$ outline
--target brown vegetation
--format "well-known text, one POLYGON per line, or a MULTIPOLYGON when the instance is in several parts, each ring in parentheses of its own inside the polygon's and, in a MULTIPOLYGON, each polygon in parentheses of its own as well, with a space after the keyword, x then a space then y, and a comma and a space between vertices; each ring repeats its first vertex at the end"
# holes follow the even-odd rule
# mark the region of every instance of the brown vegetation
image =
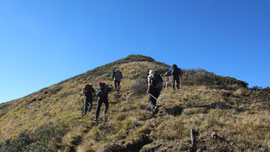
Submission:
POLYGON ((138 55, 132 55, 117 61, 100 67, 56 84, 20 99, 0 104, 0 152, 16 151, 90 151, 181 151, 191 151, 190 127, 198 132, 196 147, 201 150, 212 151, 269 151, 270 139, 270 93, 269 88, 263 89, 256 88, 252 89, 247 88, 247 83, 232 78, 217 76, 202 70, 184 70, 183 83, 180 90, 172 90, 171 87, 163 90, 160 97, 161 103, 158 103, 160 110, 156 117, 151 116, 148 99, 141 85, 146 78, 149 69, 156 69, 163 73, 171 66, 157 62, 151 58, 138 55), (114 68, 119 68, 123 73, 124 77, 120 93, 113 92, 109 96, 110 107, 107 115, 101 114, 98 124, 93 121, 96 104, 94 101, 93 110, 82 118, 81 111, 83 100, 82 89, 86 83, 91 83, 97 89, 97 81, 102 80, 112 85, 111 74, 114 68), (215 138, 212 137, 215 132, 215 138))

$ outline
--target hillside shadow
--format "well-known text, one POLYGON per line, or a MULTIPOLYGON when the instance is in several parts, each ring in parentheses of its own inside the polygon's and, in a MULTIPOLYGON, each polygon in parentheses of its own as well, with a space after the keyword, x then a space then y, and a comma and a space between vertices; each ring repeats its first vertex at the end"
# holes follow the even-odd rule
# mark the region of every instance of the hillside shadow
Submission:
POLYGON ((138 140, 135 140, 130 143, 129 143, 125 145, 114 144, 109 146, 105 148, 104 152, 139 152, 142 148, 144 146, 153 142, 153 140, 147 135, 143 134, 138 140))
POLYGON ((177 116, 181 115, 184 109, 183 107, 179 106, 175 106, 171 107, 165 108, 165 112, 170 115, 177 116))
POLYGON ((247 110, 249 109, 247 109, 234 107, 234 106, 227 104, 223 102, 218 101, 210 104, 198 105, 189 105, 184 108, 184 109, 189 108, 204 108, 209 110, 211 109, 215 109, 228 110, 233 109, 238 112, 243 112, 247 110))

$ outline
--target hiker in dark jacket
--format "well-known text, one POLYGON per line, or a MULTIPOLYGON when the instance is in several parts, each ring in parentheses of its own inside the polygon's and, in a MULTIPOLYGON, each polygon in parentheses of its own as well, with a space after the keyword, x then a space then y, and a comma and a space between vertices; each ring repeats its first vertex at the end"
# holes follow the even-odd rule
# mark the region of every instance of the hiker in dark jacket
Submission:
POLYGON ((168 70, 165 74, 166 76, 171 75, 172 79, 172 85, 174 90, 175 88, 175 80, 177 84, 176 85, 177 89, 179 89, 180 82, 182 79, 182 72, 180 68, 178 68, 176 64, 173 64, 171 69, 168 70))
POLYGON ((152 107, 152 113, 153 117, 158 111, 158 108, 156 104, 157 99, 159 96, 163 87, 163 79, 159 76, 161 75, 156 74, 154 70, 150 70, 149 72, 148 79, 148 88, 146 93, 149 94, 149 102, 152 107))
POLYGON ((86 113, 91 111, 93 98, 92 95, 95 94, 95 90, 93 89, 92 85, 86 84, 84 89, 83 90, 83 94, 85 95, 84 100, 84 101, 83 115, 87 114, 86 113))
POLYGON ((98 97, 98 103, 96 111, 96 117, 95 115, 94 121, 97 121, 99 116, 100 110, 102 103, 106 104, 105 105, 105 109, 104 113, 107 113, 109 107, 108 96, 109 92, 113 90, 107 85, 103 82, 100 82, 98 83, 99 87, 100 88, 98 88, 96 93, 98 97))
POLYGON ((115 91, 116 89, 118 93, 120 90, 120 83, 123 76, 121 71, 118 69, 116 69, 113 73, 112 79, 113 78, 114 79, 115 89, 115 91))

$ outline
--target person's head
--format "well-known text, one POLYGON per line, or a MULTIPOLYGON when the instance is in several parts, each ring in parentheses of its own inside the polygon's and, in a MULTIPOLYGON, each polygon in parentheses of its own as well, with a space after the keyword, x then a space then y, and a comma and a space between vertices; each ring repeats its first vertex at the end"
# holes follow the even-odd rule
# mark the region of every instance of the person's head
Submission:
POLYGON ((85 87, 87 89, 89 89, 90 85, 88 84, 86 84, 85 87))
POLYGON ((149 73, 149 75, 154 75, 155 73, 155 71, 154 70, 150 70, 149 73))
POLYGON ((99 80, 98 85, 101 86, 105 85, 105 83, 100 81, 99 80))
POLYGON ((178 65, 174 64, 173 63, 172 68, 177 68, 177 66, 178 65))

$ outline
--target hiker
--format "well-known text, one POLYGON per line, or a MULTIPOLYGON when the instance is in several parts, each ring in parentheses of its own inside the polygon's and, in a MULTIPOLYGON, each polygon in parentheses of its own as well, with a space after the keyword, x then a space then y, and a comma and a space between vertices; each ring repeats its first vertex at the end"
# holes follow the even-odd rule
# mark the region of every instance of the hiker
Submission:
POLYGON ((165 76, 171 75, 172 79, 172 84, 174 91, 175 89, 175 80, 177 84, 176 85, 177 89, 179 89, 180 81, 182 81, 182 70, 179 68, 178 68, 176 64, 173 64, 171 69, 168 70, 165 74, 165 76))
POLYGON ((148 79, 148 88, 146 93, 149 94, 149 102, 152 107, 152 113, 153 117, 158 111, 158 108, 156 104, 157 99, 159 96, 163 87, 163 80, 160 75, 155 72, 154 70, 150 70, 149 72, 148 79))
POLYGON ((104 113, 107 113, 109 106, 108 97, 108 93, 113 90, 107 85, 105 84, 107 83, 102 82, 98 82, 99 88, 98 88, 96 93, 98 97, 98 103, 96 111, 96 115, 94 119, 94 121, 98 121, 97 120, 99 116, 100 110, 102 103, 106 104, 105 105, 105 109, 104 113))
POLYGON ((92 85, 86 84, 84 89, 83 90, 83 94, 85 95, 84 100, 84 101, 83 115, 87 114, 86 113, 91 111, 93 98, 92 95, 95 94, 95 90, 93 89, 92 85))
POLYGON ((115 91, 116 89, 118 93, 120 90, 120 83, 123 76, 121 71, 119 69, 115 69, 117 70, 113 71, 113 75, 112 78, 114 79, 115 89, 115 91))

